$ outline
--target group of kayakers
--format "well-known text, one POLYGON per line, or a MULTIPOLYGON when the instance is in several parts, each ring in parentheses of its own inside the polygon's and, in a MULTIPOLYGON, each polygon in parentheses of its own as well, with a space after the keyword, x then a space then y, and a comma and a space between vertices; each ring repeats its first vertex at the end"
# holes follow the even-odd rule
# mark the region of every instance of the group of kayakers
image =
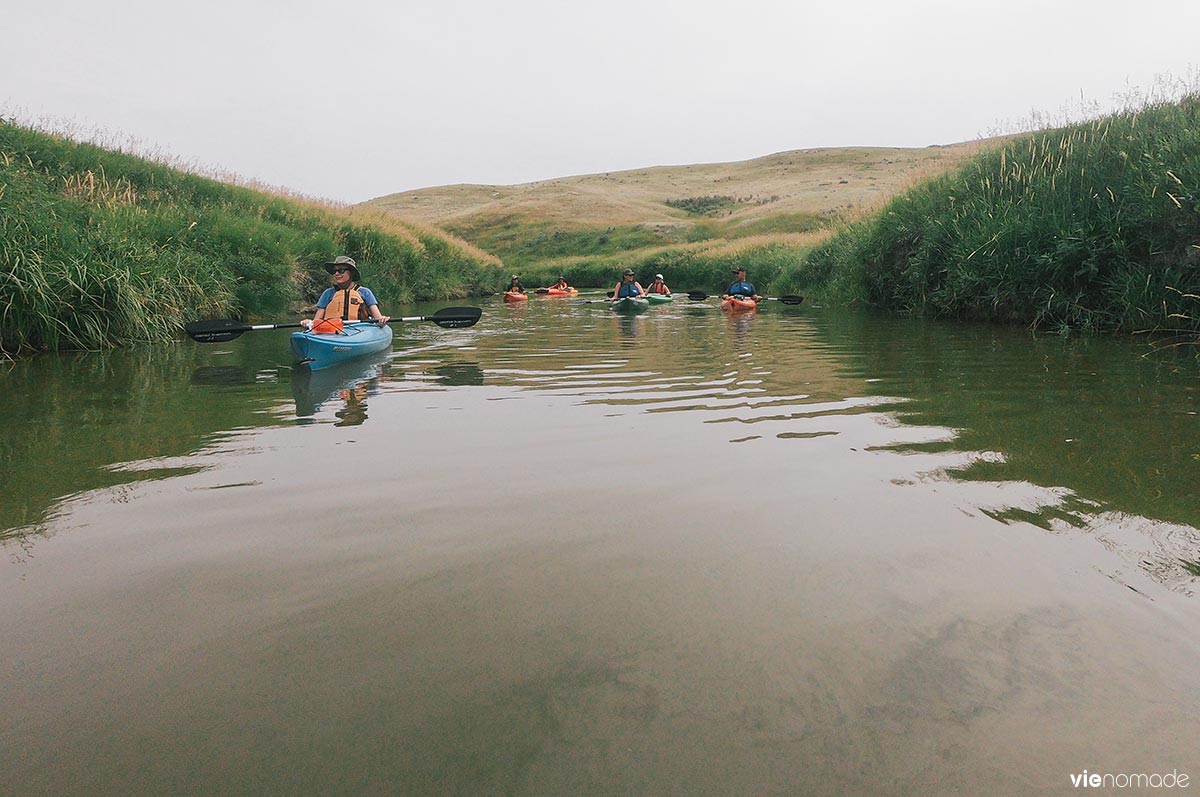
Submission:
POLYGON ((626 267, 621 278, 612 291, 611 300, 615 302, 627 298, 642 297, 649 293, 664 295, 670 295, 671 291, 665 282, 662 273, 656 274, 654 280, 648 288, 643 287, 635 278, 634 271, 626 267))
MULTIPOLYGON (((670 295, 671 291, 665 282, 662 273, 655 274, 654 280, 648 287, 644 287, 637 281, 633 270, 626 267, 620 280, 614 288, 611 298, 614 302, 627 298, 644 296, 648 294, 657 294, 670 295)), ((733 298, 751 299, 755 301, 761 301, 762 297, 758 295, 753 285, 746 280, 746 271, 744 267, 735 267, 732 271, 735 280, 728 285, 722 296, 722 300, 733 298)))
MULTIPOLYGON (((391 318, 381 313, 376 298, 371 290, 360 284, 361 276, 354 259, 347 256, 340 256, 323 265, 331 277, 332 285, 324 291, 316 303, 317 309, 313 318, 300 322, 305 329, 316 331, 339 331, 337 322, 372 320, 382 328, 391 318)), ((671 291, 661 273, 656 273, 652 282, 644 288, 636 279, 632 268, 626 268, 611 294, 611 301, 615 302, 629 298, 644 297, 648 294, 670 295, 671 291)), ((727 287, 721 297, 723 301, 733 298, 762 301, 752 284, 747 281, 745 267, 735 267, 732 271, 734 279, 727 287)), ((526 294, 518 275, 513 274, 505 295, 522 296, 526 294)), ((571 291, 565 277, 561 276, 548 290, 571 291)))
MULTIPOLYGON (((635 277, 635 272, 630 268, 626 268, 611 293, 610 298, 614 302, 628 298, 644 297, 648 294, 671 295, 671 290, 665 281, 662 273, 656 273, 652 282, 647 286, 643 286, 635 277)), ((745 267, 735 267, 732 271, 735 280, 728 285, 722 296, 722 300, 735 297, 760 301, 762 297, 758 295, 753 285, 747 281, 745 267)), ((511 280, 506 292, 512 294, 525 294, 525 289, 521 284, 518 275, 512 275, 511 280)), ((560 276, 557 282, 550 286, 549 290, 570 290, 565 277, 560 276)))

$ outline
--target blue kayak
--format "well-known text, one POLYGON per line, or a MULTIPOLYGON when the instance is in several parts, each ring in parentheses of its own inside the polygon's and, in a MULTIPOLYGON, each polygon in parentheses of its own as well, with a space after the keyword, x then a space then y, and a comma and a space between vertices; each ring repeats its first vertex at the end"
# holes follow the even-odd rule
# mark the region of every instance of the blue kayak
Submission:
POLYGON ((632 313, 644 312, 649 306, 649 302, 646 298, 638 297, 626 297, 612 302, 612 309, 617 312, 632 313))
POLYGON ((380 327, 372 322, 347 323, 342 332, 335 334, 315 334, 311 332, 296 332, 291 335, 290 348, 298 365, 305 365, 312 370, 316 370, 391 348, 393 332, 390 326, 380 327))

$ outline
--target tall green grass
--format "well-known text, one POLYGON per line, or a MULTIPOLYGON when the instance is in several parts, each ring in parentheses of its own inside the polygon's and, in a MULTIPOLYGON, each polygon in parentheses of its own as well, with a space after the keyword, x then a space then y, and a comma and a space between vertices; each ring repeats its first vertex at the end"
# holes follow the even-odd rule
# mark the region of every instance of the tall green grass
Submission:
POLYGON ((138 157, 0 120, 0 355, 46 350, 91 349, 172 338, 186 319, 217 315, 259 319, 302 309, 329 283, 321 264, 342 253, 358 259, 364 280, 386 304, 466 295, 499 279, 500 261, 441 232, 390 220, 363 219, 326 205, 287 198, 223 183, 138 157))
POLYGON ((915 314, 1023 323, 1036 328, 1125 330, 1200 330, 1195 294, 1200 293, 1200 96, 1192 93, 1178 101, 1155 103, 1093 121, 1030 134, 981 155, 957 171, 924 183, 888 203, 877 213, 851 225, 808 255, 796 279, 833 300, 915 314))

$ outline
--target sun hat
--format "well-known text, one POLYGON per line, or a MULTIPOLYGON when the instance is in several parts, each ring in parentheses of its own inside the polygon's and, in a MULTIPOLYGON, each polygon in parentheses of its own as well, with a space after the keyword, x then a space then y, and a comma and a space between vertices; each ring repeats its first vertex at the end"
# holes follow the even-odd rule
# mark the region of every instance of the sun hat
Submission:
POLYGON ((324 267, 330 274, 334 273, 336 267, 348 267, 354 280, 360 280, 360 275, 355 260, 347 256, 338 256, 335 260, 325 263, 324 267))
POLYGON ((656 274, 655 273, 655 278, 658 279, 663 279, 663 275, 660 273, 656 274))
POLYGON ((735 274, 746 271, 746 269, 743 265, 742 267, 735 267, 731 269, 731 273, 735 274))
POLYGON ((624 276, 630 276, 634 275, 634 271, 630 268, 626 268, 623 273, 624 276))

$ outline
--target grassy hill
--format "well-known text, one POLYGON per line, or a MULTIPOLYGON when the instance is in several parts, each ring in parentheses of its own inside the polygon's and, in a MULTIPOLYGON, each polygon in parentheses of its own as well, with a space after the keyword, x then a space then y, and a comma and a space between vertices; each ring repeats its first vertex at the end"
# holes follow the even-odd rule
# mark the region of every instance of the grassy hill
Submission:
POLYGON ((867 148, 821 149, 785 152, 743 162, 659 167, 562 178, 512 186, 459 185, 422 189, 381 197, 363 204, 400 217, 418 219, 443 227, 503 259, 507 265, 537 280, 562 270, 579 285, 607 284, 616 266, 629 264, 651 269, 662 262, 694 261, 706 251, 727 251, 733 240, 744 255, 749 238, 766 248, 809 246, 840 220, 853 217, 923 179, 949 169, 996 142, 971 142, 923 149, 867 148))
POLYGON ((263 318, 293 312, 312 303, 329 280, 321 264, 341 253, 359 261, 364 279, 385 304, 469 295, 500 280, 502 265, 491 255, 430 225, 359 208, 342 209, 223 183, 135 156, 0 120, 0 335, 0 357, 43 350, 92 349, 175 337, 185 319, 212 316, 263 318))
POLYGON ((1179 100, 1151 102, 1107 117, 1018 137, 900 195, 809 254, 795 279, 835 300, 914 314, 990 320, 1052 329, 1173 330, 1183 333, 1200 332, 1200 94, 1194 93, 1179 100))

